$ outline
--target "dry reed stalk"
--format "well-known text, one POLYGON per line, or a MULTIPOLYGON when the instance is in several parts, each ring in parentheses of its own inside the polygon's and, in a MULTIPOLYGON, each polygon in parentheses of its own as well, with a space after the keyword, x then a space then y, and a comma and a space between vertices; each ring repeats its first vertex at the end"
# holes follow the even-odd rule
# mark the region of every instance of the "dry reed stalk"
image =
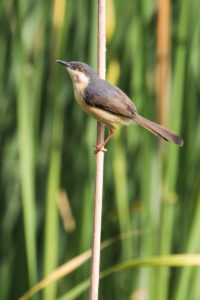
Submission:
MULTIPOLYGON (((99 151, 96 156, 96 173, 95 186, 94 209, 93 234, 92 253, 91 271, 90 280, 90 300, 94 300, 98 299, 99 278, 100 256, 101 227, 102 205, 103 183, 104 154, 105 152, 99 151)), ((98 76, 105 80, 106 51, 105 23, 105 0, 98 0, 98 76)), ((97 123, 97 145, 102 144, 104 140, 104 125, 98 122, 97 123)))
POLYGON ((167 100, 169 98, 170 86, 169 87, 170 77, 170 0, 159 0, 158 9, 157 33, 157 56, 156 79, 156 83, 157 113, 157 117, 160 124, 165 125, 168 117, 169 104, 167 100))

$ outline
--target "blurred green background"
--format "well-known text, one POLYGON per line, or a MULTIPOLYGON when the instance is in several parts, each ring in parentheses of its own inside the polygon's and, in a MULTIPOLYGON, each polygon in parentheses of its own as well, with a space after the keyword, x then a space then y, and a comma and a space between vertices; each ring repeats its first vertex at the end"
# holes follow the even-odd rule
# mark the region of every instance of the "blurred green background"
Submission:
MULTIPOLYGON (((97 62, 97 0, 56 0, 52 1, 30 0, 0 0, 0 8, 0 187, 1 206, 0 213, 0 300, 17 299, 40 280, 59 266, 91 247, 95 166, 95 157, 92 146, 96 140, 96 122, 84 113, 74 100, 71 80, 64 68, 57 64, 55 59, 84 61, 96 70, 97 62)), ((138 125, 120 128, 107 146, 108 151, 105 156, 104 191, 102 225, 102 241, 126 232, 144 230, 143 234, 124 239, 102 251, 101 256, 101 271, 125 260, 174 253, 198 253, 200 249, 200 52, 200 0, 169 1, 141 0, 107 0, 107 79, 117 85, 133 99, 139 113, 150 119, 161 123, 182 136, 184 140, 183 148, 160 141, 138 125)), ((120 271, 100 281, 99 299, 164 300, 200 300, 200 268, 139 268, 120 271)), ((65 295, 62 299, 70 299, 65 293, 89 277, 90 265, 90 260, 78 269, 36 295, 34 299, 53 300, 65 295)), ((77 299, 89 299, 87 290, 77 299)))

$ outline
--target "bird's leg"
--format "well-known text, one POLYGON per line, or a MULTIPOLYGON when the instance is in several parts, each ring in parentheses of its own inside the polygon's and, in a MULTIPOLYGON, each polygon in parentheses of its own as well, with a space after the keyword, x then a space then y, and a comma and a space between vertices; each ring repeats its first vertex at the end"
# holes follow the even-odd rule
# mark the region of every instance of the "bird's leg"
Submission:
POLYGON ((112 136, 114 133, 116 129, 114 126, 109 126, 109 134, 107 138, 105 140, 101 145, 94 145, 95 148, 96 146, 96 151, 95 149, 94 154, 96 154, 100 151, 105 152, 107 152, 107 148, 106 150, 104 147, 109 140, 112 136))

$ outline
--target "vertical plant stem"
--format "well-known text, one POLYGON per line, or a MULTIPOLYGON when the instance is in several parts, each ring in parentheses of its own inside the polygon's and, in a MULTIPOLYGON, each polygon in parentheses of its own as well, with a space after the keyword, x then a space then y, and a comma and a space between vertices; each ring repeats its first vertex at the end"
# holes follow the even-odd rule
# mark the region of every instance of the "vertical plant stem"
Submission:
MULTIPOLYGON (((92 260, 90 280, 90 300, 98 299, 99 276, 100 256, 100 249, 101 227, 102 203, 103 181, 104 154, 102 151, 99 151, 96 156, 96 173, 95 186, 94 209, 93 234, 92 253, 92 260)), ((105 34, 105 0, 98 0, 98 76, 105 80, 105 65, 106 61, 105 56, 106 43, 105 34)), ((104 127, 101 123, 97 122, 97 145, 102 143, 104 140, 104 127)))
POLYGON ((19 145, 20 165, 22 196, 23 217, 24 221, 24 225, 26 248, 27 261, 29 282, 31 288, 37 281, 37 265, 36 242, 36 237, 35 214, 35 201, 34 178, 34 164, 33 141, 32 119, 29 116, 30 111, 29 110, 28 99, 30 99, 29 91, 27 87, 28 85, 23 65, 22 67, 20 79, 20 84, 18 88, 18 95, 17 99, 18 103, 18 133, 19 145))
MULTIPOLYGON (((51 75, 55 85, 51 87, 51 91, 54 101, 53 105, 52 126, 52 130, 50 154, 49 169, 48 174, 46 194, 46 206, 45 227, 44 250, 44 276, 46 276, 56 268, 59 256, 59 230, 58 232, 59 223, 58 212, 56 200, 56 196, 60 187, 60 179, 62 160, 63 127, 64 125, 64 107, 65 103, 63 97, 65 96, 60 93, 57 93, 55 87, 59 90, 61 89, 61 82, 59 78, 59 72, 54 62, 51 67, 50 77, 51 75)), ((66 39, 67 31, 67 24, 65 21, 65 14, 66 2, 62 1, 58 2, 54 0, 53 5, 53 20, 52 35, 51 33, 53 47, 52 48, 51 57, 52 57, 51 61, 55 60, 56 57, 60 57, 63 47, 62 43, 64 34, 66 39)), ((57 283, 53 283, 44 289, 43 300, 51 300, 56 299, 57 289, 57 283)), ((67 9, 70 10, 70 4, 67 9)))
POLYGON ((170 68, 170 4, 171 4, 170 0, 160 0, 158 6, 158 12, 157 35, 157 60, 156 81, 157 111, 157 115, 159 123, 165 124, 168 116, 168 107, 169 102, 168 100, 170 95, 169 90, 169 80, 170 72, 169 74, 170 68))
MULTIPOLYGON (((186 253, 198 253, 200 247, 199 236, 200 220, 199 216, 200 212, 200 192, 198 195, 198 200, 197 200, 195 212, 193 216, 194 216, 191 224, 191 228, 187 245, 186 249, 186 253)), ((177 300, 186 300, 189 294, 188 293, 190 290, 189 284, 192 273, 194 271, 193 268, 182 268, 180 271, 180 275, 177 282, 175 295, 174 299, 177 300)))
MULTIPOLYGON (((176 49, 174 73, 173 80, 173 85, 172 100, 170 112, 171 124, 171 129, 177 133, 180 131, 181 121, 181 116, 184 96, 185 74, 187 51, 187 34, 189 26, 190 1, 184 1, 181 6, 179 20, 177 35, 177 39, 179 42, 176 49)), ((164 187, 164 199, 162 211, 161 239, 160 244, 160 254, 166 254, 170 253, 172 245, 174 230, 174 226, 176 207, 176 184, 178 173, 179 148, 170 143, 168 151, 168 162, 164 187)), ((158 275, 158 280, 157 299, 167 300, 169 291, 169 268, 160 268, 158 275)))

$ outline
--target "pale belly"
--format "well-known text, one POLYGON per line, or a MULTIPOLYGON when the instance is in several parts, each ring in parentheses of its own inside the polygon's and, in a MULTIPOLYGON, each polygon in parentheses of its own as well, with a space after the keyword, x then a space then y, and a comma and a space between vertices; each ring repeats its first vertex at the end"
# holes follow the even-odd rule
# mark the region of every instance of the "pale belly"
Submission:
POLYGON ((75 98, 78 103, 82 108, 82 109, 94 118, 102 123, 103 123, 108 126, 117 123, 121 123, 119 124, 127 125, 132 122, 132 120, 125 117, 119 116, 111 113, 102 109, 90 106, 87 105, 83 99, 83 94, 80 92, 77 91, 74 93, 75 97, 75 98))

